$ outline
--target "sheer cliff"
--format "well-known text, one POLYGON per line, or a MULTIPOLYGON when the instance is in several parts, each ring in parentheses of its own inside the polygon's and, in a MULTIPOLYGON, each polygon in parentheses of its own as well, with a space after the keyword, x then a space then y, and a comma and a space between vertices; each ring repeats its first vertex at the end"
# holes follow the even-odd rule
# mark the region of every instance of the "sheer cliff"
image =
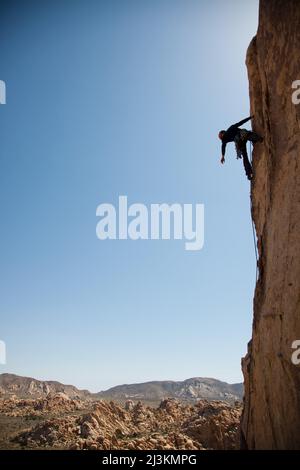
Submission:
POLYGON ((300 122, 300 105, 292 103, 292 83, 300 78, 300 0, 260 0, 258 33, 251 42, 247 54, 247 64, 249 80, 251 112, 254 116, 253 128, 264 137, 264 143, 256 146, 253 152, 254 177, 251 190, 252 214, 256 230, 259 255, 259 277, 255 289, 252 339, 248 346, 248 353, 242 361, 245 383, 245 397, 242 421, 242 436, 243 446, 252 449, 300 449, 300 367, 292 364, 292 342, 300 338, 300 122))

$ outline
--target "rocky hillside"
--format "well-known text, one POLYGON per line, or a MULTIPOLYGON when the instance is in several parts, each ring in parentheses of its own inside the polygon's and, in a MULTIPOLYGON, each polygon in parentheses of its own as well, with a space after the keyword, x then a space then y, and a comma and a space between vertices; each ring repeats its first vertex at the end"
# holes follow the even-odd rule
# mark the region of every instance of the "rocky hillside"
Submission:
POLYGON ((233 407, 223 402, 200 401, 193 405, 186 405, 174 399, 163 400, 159 407, 155 408, 129 401, 123 406, 114 402, 101 401, 93 402, 73 400, 62 394, 37 400, 12 398, 0 400, 0 449, 88 449, 92 450, 129 449, 185 449, 190 450, 213 449, 237 449, 239 445, 239 437, 240 405, 233 407))
POLYGON ((183 381, 156 381, 144 383, 124 385, 117 386, 98 393, 91 393, 86 390, 80 390, 71 385, 66 385, 53 381, 42 381, 31 378, 18 376, 13 374, 0 374, 0 396, 7 396, 14 395, 21 398, 39 398, 46 397, 50 394, 62 393, 73 399, 83 399, 96 400, 101 398, 110 400, 111 399, 124 402, 128 399, 136 401, 142 400, 146 402, 157 403, 166 398, 177 398, 182 401, 192 402, 201 399, 226 401, 232 403, 237 400, 241 400, 243 395, 243 388, 242 384, 229 384, 214 379, 206 378, 194 378, 183 381))
POLYGON ((264 136, 264 144, 256 147, 253 155, 254 173, 251 194, 253 208, 252 213, 258 239, 259 261, 259 278, 255 289, 253 332, 247 355, 242 362, 245 380, 245 405, 242 422, 244 445, 250 449, 300 449, 300 370, 291 361, 292 350, 291 346, 294 340, 300 339, 300 127, 300 106, 292 103, 292 83, 300 78, 300 0, 261 0, 258 33, 250 44, 247 56, 247 63, 250 87, 251 114, 255 114, 253 128, 264 136))
POLYGON ((114 387, 104 392, 98 394, 99 397, 109 397, 115 400, 119 400, 123 401, 130 398, 131 399, 147 401, 159 401, 169 397, 191 402, 201 399, 216 400, 220 400, 232 402, 243 399, 243 384, 230 384, 209 378, 192 378, 184 381, 155 381, 114 387))
POLYGON ((3 373, 5 374, 0 374, 0 396, 13 395, 24 398, 29 397, 35 398, 44 397, 50 394, 63 393, 72 398, 82 398, 89 397, 90 393, 86 390, 80 390, 71 385, 65 385, 55 381, 41 381, 33 378, 20 376, 13 374, 3 373))

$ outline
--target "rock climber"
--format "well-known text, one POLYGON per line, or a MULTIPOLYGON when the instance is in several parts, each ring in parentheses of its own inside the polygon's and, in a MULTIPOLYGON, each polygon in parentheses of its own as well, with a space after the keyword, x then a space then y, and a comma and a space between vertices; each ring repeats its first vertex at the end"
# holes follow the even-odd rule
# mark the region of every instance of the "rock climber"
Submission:
POLYGON ((251 180, 253 175, 252 167, 248 157, 246 144, 249 140, 253 143, 262 142, 263 138, 256 133, 255 132, 239 128, 245 123, 253 118, 253 116, 251 116, 245 119, 244 119, 237 123, 232 125, 226 130, 221 130, 218 135, 219 138, 222 142, 222 151, 221 162, 223 165, 225 161, 225 157, 226 145, 230 142, 234 142, 236 147, 237 158, 242 158, 243 156, 243 161, 246 175, 249 180, 251 180))

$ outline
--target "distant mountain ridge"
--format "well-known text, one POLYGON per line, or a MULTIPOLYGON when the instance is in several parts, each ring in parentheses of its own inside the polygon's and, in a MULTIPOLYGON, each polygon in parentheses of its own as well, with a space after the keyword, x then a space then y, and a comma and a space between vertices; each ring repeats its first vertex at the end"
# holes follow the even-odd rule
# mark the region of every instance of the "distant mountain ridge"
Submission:
POLYGON ((49 394, 54 394, 62 392, 71 398, 79 398, 83 399, 88 397, 91 393, 87 390, 80 390, 72 385, 66 385, 56 381, 45 381, 39 380, 29 377, 25 377, 7 373, 0 374, 0 395, 15 395, 23 398, 27 397, 38 398, 47 396, 49 394))
POLYGON ((168 398, 176 398, 183 401, 188 401, 192 402, 201 399, 214 400, 231 401, 242 400, 243 394, 243 383, 231 384, 210 378, 195 377, 182 381, 153 381, 149 382, 117 386, 96 394, 99 398, 104 398, 109 397, 114 400, 123 400, 128 399, 152 401, 159 401, 168 398))
POLYGON ((71 398, 90 399, 90 400, 109 399, 119 401, 134 400, 154 402, 160 401, 166 398, 176 398, 181 401, 190 402, 194 402, 201 399, 212 400, 220 400, 230 402, 242 400, 243 394, 243 383, 231 384, 214 379, 198 377, 192 378, 182 381, 155 381, 133 384, 126 384, 113 387, 107 390, 96 393, 92 393, 87 390, 81 390, 72 385, 66 385, 56 381, 43 381, 28 377, 24 377, 13 374, 5 373, 0 375, 0 395, 4 396, 15 395, 22 398, 29 397, 36 398, 58 393, 62 392, 71 398))

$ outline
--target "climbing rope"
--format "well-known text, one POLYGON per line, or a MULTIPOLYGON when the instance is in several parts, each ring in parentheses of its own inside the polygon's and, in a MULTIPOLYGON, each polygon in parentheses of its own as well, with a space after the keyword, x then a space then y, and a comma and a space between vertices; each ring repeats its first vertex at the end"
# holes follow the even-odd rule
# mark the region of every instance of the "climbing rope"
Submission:
MULTIPOLYGON (((257 248, 256 235, 254 223, 252 216, 252 204, 251 193, 250 195, 250 211, 252 226, 253 239, 255 252, 256 262, 256 283, 258 280, 258 273, 259 275, 258 268, 258 253, 257 248)), ((250 140, 249 143, 249 152, 251 164, 252 167, 253 165, 252 153, 253 145, 251 141, 250 140)))

